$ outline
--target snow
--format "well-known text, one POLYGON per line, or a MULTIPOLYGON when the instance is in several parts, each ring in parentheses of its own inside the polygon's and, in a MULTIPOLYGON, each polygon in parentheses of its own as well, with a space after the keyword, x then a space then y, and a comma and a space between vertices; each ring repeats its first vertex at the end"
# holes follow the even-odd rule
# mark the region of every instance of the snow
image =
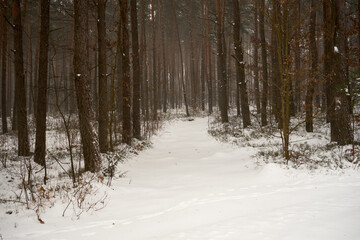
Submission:
POLYGON ((282 165, 257 163, 254 157, 257 149, 250 147, 238 147, 217 141, 207 133, 208 118, 197 118, 193 121, 177 120, 170 123, 153 140, 153 148, 144 151, 123 165, 121 171, 128 171, 126 177, 114 180, 111 188, 108 193, 110 201, 104 209, 91 213, 84 213, 78 221, 69 216, 61 217, 63 209, 58 206, 49 209, 41 216, 46 224, 39 224, 35 217, 24 211, 12 215, 4 214, 5 210, 4 206, 0 204, 0 229, 3 239, 123 239, 127 240, 144 239, 164 240, 199 239, 324 239, 359 239, 360 229, 358 225, 360 218, 360 172, 352 169, 328 172, 320 171, 314 172, 304 169, 288 169, 282 165))

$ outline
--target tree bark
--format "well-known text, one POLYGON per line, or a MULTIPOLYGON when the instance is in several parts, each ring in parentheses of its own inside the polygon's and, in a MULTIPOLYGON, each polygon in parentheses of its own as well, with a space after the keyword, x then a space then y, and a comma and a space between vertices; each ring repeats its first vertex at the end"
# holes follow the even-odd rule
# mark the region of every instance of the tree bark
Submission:
POLYGON ((345 52, 346 36, 345 13, 346 9, 345 4, 345 0, 335 0, 335 8, 332 9, 336 11, 336 27, 335 38, 334 53, 336 65, 334 66, 336 71, 334 77, 334 88, 335 92, 332 104, 334 105, 334 110, 331 119, 331 131, 334 131, 331 135, 332 138, 331 141, 335 141, 342 145, 349 144, 353 141, 353 137, 351 129, 349 110, 349 104, 345 89, 347 88, 346 79, 346 65, 345 52))
POLYGON ((120 10, 122 29, 122 71, 123 69, 122 76, 122 87, 123 99, 122 104, 123 109, 122 132, 122 142, 131 145, 131 96, 130 89, 131 85, 130 72, 130 64, 129 47, 130 43, 129 39, 128 18, 128 0, 120 0, 120 6, 121 10, 120 10))
POLYGON ((140 90, 141 74, 139 54, 138 31, 137 13, 137 9, 136 0, 131 0, 131 23, 132 43, 132 47, 133 53, 132 57, 133 65, 133 134, 134 138, 141 139, 141 134, 140 113, 140 107, 141 99, 140 90))
POLYGON ((98 139, 94 125, 95 119, 91 97, 89 77, 90 77, 88 66, 88 44, 87 46, 88 32, 87 25, 88 17, 88 0, 74 0, 74 18, 75 22, 74 27, 74 63, 75 83, 79 120, 80 130, 85 166, 85 171, 97 172, 100 171, 101 161, 98 139))
POLYGON ((259 46, 258 41, 258 0, 254 0, 255 4, 254 2, 254 57, 253 55, 254 61, 254 82, 255 100, 256 110, 259 115, 261 111, 260 98, 259 78, 258 60, 259 62, 258 51, 259 46))
MULTIPOLYGON (((283 121, 282 120, 282 113, 281 92, 281 81, 279 65, 278 52, 277 54, 278 45, 280 44, 276 38, 275 26, 273 24, 272 29, 271 43, 272 47, 271 55, 272 75, 271 73, 272 82, 271 80, 272 86, 272 112, 274 113, 277 124, 278 122, 278 126, 281 130, 283 121)), ((274 5, 273 6, 274 9, 279 7, 277 5, 276 7, 277 1, 273 0, 274 5)), ((273 19, 274 23, 276 22, 273 19)))
POLYGON ((295 114, 301 110, 301 102, 300 75, 301 59, 300 38, 300 34, 301 24, 300 17, 301 13, 300 0, 296 0, 295 5, 296 3, 295 12, 295 34, 294 38, 295 44, 294 48, 295 66, 295 90, 294 94, 295 110, 294 112, 295 114))
POLYGON ((238 95, 240 90, 241 105, 241 109, 243 124, 244 129, 251 124, 249 106, 248 100, 247 85, 245 79, 245 66, 244 59, 243 54, 244 56, 243 50, 240 30, 240 26, 241 22, 239 8, 239 0, 233 0, 234 16, 234 44, 236 60, 236 72, 237 82, 236 80, 237 86, 237 93, 238 95))
POLYGON ((165 113, 167 112, 167 108, 168 88, 168 75, 166 59, 165 37, 165 22, 164 11, 163 0, 159 0, 160 8, 160 17, 159 15, 160 23, 160 32, 162 51, 163 72, 163 93, 162 97, 163 101, 163 112, 165 113))
MULTIPOLYGON (((213 112, 213 86, 212 67, 212 57, 211 59, 212 53, 212 45, 211 41, 207 41, 208 45, 206 50, 207 52, 208 59, 207 63, 208 67, 208 74, 207 72, 208 79, 207 83, 208 87, 208 102, 209 114, 212 114, 213 112)), ((209 0, 205 0, 206 8, 206 16, 208 19, 209 13, 209 0)), ((207 27, 206 25, 207 31, 207 36, 210 32, 210 24, 208 20, 207 22, 207 27)))
POLYGON ((266 127, 267 123, 267 112, 268 92, 268 80, 267 59, 266 43, 265 34, 265 21, 264 17, 265 5, 265 0, 260 0, 260 12, 259 16, 260 24, 260 36, 261 42, 262 62, 263 83, 263 84, 261 104, 261 125, 266 127))
POLYGON ((153 48, 153 60, 152 64, 153 68, 152 90, 153 108, 153 120, 156 121, 157 119, 158 102, 157 97, 158 99, 157 93, 158 95, 157 86, 157 71, 156 66, 157 68, 156 55, 156 33, 155 14, 155 7, 154 0, 152 0, 151 10, 152 28, 153 48))
POLYGON ((141 63, 142 61, 143 77, 143 86, 142 90, 143 96, 143 107, 145 110, 145 121, 149 121, 149 89, 148 68, 147 51, 146 30, 145 26, 146 24, 146 11, 145 11, 147 7, 146 1, 142 1, 141 26, 141 37, 142 35, 141 44, 141 52, 140 56, 142 59, 141 63))
POLYGON ((2 86, 1 90, 2 96, 1 95, 2 116, 2 130, 3 134, 4 134, 8 132, 7 121, 7 93, 6 95, 7 89, 7 37, 7 24, 5 19, 7 16, 8 4, 8 0, 4 0, 3 3, 3 12, 2 10, 3 17, 1 17, 2 21, 1 20, 2 26, 2 75, 1 86, 2 86))
POLYGON ((107 67, 106 41, 106 21, 105 16, 106 4, 106 0, 99 0, 97 3, 97 10, 98 16, 97 20, 98 36, 98 53, 99 83, 99 104, 98 108, 99 112, 98 117, 99 126, 98 124, 99 136, 99 144, 100 152, 104 153, 108 151, 108 147, 109 145, 108 141, 109 129, 109 118, 108 111, 109 113, 108 94, 107 67))
POLYGON ((27 115, 26 102, 25 77, 24 69, 23 52, 23 44, 21 12, 20 4, 20 0, 14 0, 13 3, 14 36, 15 60, 16 94, 17 119, 18 139, 18 156, 29 156, 30 154, 29 138, 28 133, 27 115))
POLYGON ((225 61, 226 61, 225 57, 224 48, 224 26, 225 4, 225 0, 216 0, 217 23, 216 24, 217 34, 216 32, 217 41, 218 63, 218 80, 219 102, 219 106, 221 115, 221 119, 222 123, 228 122, 228 106, 227 87, 226 66, 225 61))
POLYGON ((181 70, 181 82, 183 94, 185 107, 186 107, 186 114, 188 118, 190 115, 188 107, 187 97, 185 84, 184 75, 184 66, 182 50, 180 36, 178 26, 177 18, 176 14, 176 10, 174 0, 172 0, 173 12, 174 19, 176 31, 178 43, 179 50, 180 54, 181 70))
POLYGON ((46 127, 47 89, 48 64, 49 38, 49 26, 50 14, 49 10, 50 0, 41 0, 41 20, 39 56, 39 61, 40 63, 38 71, 39 71, 38 76, 39 76, 37 85, 38 89, 37 94, 38 92, 37 101, 38 99, 36 118, 36 137, 35 152, 34 161, 40 165, 45 166, 46 164, 45 158, 46 154, 46 127))
POLYGON ((316 35, 316 16, 315 1, 311 0, 311 4, 310 27, 310 44, 311 62, 310 77, 308 81, 308 83, 305 102, 306 116, 306 131, 309 132, 313 132, 313 101, 314 93, 316 85, 317 77, 317 64, 318 58, 316 42, 315 33, 316 35))

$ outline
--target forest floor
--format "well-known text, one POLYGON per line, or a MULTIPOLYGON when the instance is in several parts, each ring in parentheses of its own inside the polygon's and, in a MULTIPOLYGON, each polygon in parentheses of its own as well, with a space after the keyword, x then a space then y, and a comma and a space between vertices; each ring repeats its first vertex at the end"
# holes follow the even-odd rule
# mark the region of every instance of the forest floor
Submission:
POLYGON ((8 209, 0 203, 0 239, 47 239, 120 239, 129 240, 142 239, 165 240, 196 239, 200 240, 221 239, 297 239, 301 240, 306 239, 359 239, 360 233, 359 223, 360 219, 360 172, 351 168, 336 170, 290 168, 285 165, 256 161, 257 148, 249 146, 238 146, 218 141, 208 134, 209 119, 196 117, 194 121, 176 120, 170 122, 152 139, 153 145, 121 165, 121 170, 127 172, 125 177, 113 179, 111 187, 107 191, 106 207, 98 211, 84 212, 79 219, 68 216, 62 217, 63 206, 56 205, 42 213, 41 218, 46 223, 41 225, 33 214, 28 214, 26 210, 19 209, 16 214, 3 214, 8 209))

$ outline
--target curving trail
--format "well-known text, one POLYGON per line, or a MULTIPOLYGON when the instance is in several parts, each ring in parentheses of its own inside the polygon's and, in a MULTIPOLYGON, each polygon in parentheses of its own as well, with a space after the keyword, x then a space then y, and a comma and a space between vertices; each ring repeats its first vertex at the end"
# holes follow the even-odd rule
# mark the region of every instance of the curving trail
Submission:
POLYGON ((360 174, 352 171, 341 174, 326 174, 322 173, 312 174, 303 170, 286 170, 273 164, 257 166, 253 157, 255 150, 251 148, 238 148, 216 141, 207 134, 207 118, 201 118, 191 122, 178 120, 166 127, 164 131, 154 138, 154 146, 128 162, 124 167, 129 171, 125 178, 113 181, 113 190, 109 194, 111 200, 106 208, 91 215, 83 215, 80 220, 74 221, 68 218, 55 217, 47 220, 45 225, 34 223, 34 219, 23 220, 17 229, 2 229, 5 239, 88 239, 114 239, 133 240, 137 239, 164 240, 257 239, 297 239, 301 240, 320 239, 359 239, 360 233, 359 223, 360 219, 360 174))

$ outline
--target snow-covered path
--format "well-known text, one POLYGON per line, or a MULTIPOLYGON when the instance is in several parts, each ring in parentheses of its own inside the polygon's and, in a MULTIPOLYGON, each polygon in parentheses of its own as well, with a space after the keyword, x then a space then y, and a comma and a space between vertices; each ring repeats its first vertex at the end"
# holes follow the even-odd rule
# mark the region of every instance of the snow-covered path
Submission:
POLYGON ((4 239, 88 239, 118 239, 129 240, 140 239, 163 240, 197 239, 201 240, 220 239, 297 239, 301 240, 317 239, 360 239, 360 173, 349 171, 342 174, 326 174, 322 173, 312 174, 304 170, 286 170, 273 164, 257 167, 253 155, 256 150, 249 148, 238 148, 216 141, 207 134, 207 118, 201 118, 191 122, 178 120, 167 126, 163 132, 154 138, 154 146, 128 162, 124 167, 128 170, 127 176, 113 182, 113 191, 109 192, 110 202, 106 208, 91 215, 83 214, 79 221, 60 217, 60 212, 56 217, 51 212, 44 215, 45 225, 38 224, 34 218, 24 219, 17 219, 17 228, 6 229, 2 228, 14 223, 0 224, 4 239))

